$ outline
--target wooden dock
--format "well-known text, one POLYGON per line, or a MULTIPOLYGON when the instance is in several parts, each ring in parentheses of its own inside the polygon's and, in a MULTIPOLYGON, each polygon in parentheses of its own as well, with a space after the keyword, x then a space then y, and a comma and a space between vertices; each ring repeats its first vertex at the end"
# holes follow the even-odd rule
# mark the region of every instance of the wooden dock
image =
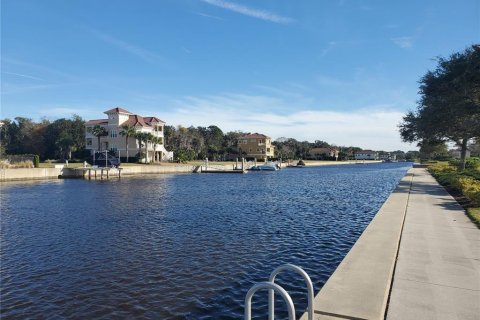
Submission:
POLYGON ((239 169, 227 170, 209 169, 205 170, 198 171, 201 173, 238 173, 243 174, 249 172, 246 170, 239 169))
POLYGON ((198 166, 192 171, 195 173, 242 173, 247 173, 247 169, 240 168, 237 166, 233 166, 232 169, 228 169, 224 166, 198 166))
POLYGON ((87 168, 76 168, 76 170, 83 171, 83 176, 85 179, 88 175, 88 180, 92 180, 92 176, 96 181, 98 176, 102 181, 104 178, 108 180, 112 176, 118 177, 119 180, 121 177, 121 172, 123 168, 101 167, 89 167, 87 168), (111 176, 110 171, 114 171, 118 172, 118 175, 112 175, 111 176), (93 176, 92 174, 93 171, 93 176))

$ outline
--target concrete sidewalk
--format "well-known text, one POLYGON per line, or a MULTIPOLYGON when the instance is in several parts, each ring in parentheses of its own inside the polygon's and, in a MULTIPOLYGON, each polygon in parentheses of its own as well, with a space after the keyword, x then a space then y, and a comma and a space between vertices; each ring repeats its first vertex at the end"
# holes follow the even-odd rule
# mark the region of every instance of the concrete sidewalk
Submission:
POLYGON ((386 320, 409 319, 443 319, 447 320, 462 319, 480 320, 480 231, 466 216, 463 209, 434 179, 425 169, 415 168, 413 172, 414 176, 412 183, 394 276, 387 313, 386 320))

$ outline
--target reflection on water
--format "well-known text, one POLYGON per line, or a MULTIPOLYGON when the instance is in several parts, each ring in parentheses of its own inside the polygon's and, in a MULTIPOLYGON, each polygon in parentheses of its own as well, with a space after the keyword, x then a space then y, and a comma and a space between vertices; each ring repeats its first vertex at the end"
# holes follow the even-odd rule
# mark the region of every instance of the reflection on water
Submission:
MULTIPOLYGON (((373 164, 369 165, 351 165, 282 170, 277 172, 254 172, 244 175, 199 174, 146 176, 106 181, 66 180, 3 184, 1 190, 1 316, 6 319, 42 318, 205 319, 241 319, 243 312, 243 300, 248 289, 256 282, 267 280, 270 272, 280 264, 291 263, 301 266, 309 273, 318 291, 343 258, 408 168, 406 164, 373 164)), ((278 278, 292 294, 299 315, 306 305, 302 279, 286 274, 278 278)), ((259 315, 266 312, 266 295, 254 296, 254 314, 259 315)), ((276 307, 284 309, 280 300, 276 307)))

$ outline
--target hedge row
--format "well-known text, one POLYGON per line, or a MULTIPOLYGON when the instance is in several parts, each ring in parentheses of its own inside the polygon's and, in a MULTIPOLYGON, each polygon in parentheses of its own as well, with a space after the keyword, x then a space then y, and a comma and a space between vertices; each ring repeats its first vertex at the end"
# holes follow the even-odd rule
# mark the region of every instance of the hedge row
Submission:
POLYGON ((480 207, 480 172, 476 168, 474 169, 466 170, 461 172, 457 171, 457 167, 447 163, 439 163, 429 167, 429 170, 434 177, 444 186, 464 195, 471 203, 474 207, 480 207))

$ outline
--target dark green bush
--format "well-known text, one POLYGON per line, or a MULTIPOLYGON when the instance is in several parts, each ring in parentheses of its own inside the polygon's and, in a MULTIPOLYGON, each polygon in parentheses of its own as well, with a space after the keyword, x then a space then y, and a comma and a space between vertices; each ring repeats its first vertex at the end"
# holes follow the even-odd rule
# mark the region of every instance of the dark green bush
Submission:
POLYGON ((39 155, 34 155, 33 164, 34 162, 34 167, 37 168, 39 167, 40 160, 39 155))
MULTIPOLYGON (((480 158, 476 157, 466 158, 465 168, 468 169, 479 170, 480 168, 480 158)), ((449 161, 449 163, 453 166, 460 167, 460 160, 456 159, 454 159, 449 161)))

